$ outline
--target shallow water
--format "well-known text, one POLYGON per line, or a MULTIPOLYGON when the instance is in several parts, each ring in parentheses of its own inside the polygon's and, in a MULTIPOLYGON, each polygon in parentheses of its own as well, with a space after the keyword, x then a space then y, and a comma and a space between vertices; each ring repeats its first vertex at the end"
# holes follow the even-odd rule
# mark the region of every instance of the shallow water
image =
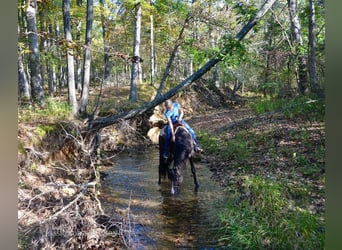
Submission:
POLYGON ((112 211, 124 213, 128 211, 131 224, 131 233, 129 238, 129 242, 133 249, 187 249, 191 248, 202 249, 217 249, 219 245, 215 238, 215 213, 217 203, 222 196, 223 192, 222 188, 210 178, 211 174, 207 167, 195 161, 197 176, 200 187, 195 193, 193 179, 189 162, 184 172, 184 179, 180 189, 180 193, 176 195, 170 195, 171 186, 168 179, 162 181, 162 185, 158 185, 158 165, 159 161, 157 148, 143 154, 123 155, 119 155, 114 166, 102 169, 107 175, 102 183, 101 198, 104 209, 108 212, 112 211))

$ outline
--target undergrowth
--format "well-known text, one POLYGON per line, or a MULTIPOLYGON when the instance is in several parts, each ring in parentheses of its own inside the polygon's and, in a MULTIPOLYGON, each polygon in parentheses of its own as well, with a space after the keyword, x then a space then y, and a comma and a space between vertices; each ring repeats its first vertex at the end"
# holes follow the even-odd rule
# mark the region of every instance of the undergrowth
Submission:
POLYGON ((287 198, 288 194, 285 187, 280 183, 265 179, 259 176, 247 176, 234 187, 230 186, 226 189, 230 194, 230 198, 226 202, 219 216, 221 226, 218 232, 220 236, 219 239, 228 249, 324 249, 324 225, 321 220, 307 210, 294 206, 292 201, 287 198))
POLYGON ((313 96, 305 96, 301 97, 286 99, 263 99, 259 101, 249 104, 250 107, 255 110, 257 114, 260 114, 268 112, 283 112, 286 117, 289 118, 300 117, 304 117, 310 120, 324 120, 325 112, 325 106, 324 99, 313 96))
POLYGON ((210 133, 206 131, 198 131, 198 137, 203 147, 208 154, 218 158, 220 163, 225 161, 227 198, 223 202, 218 217, 219 224, 218 239, 228 249, 324 249, 325 237, 324 215, 324 155, 325 151, 324 138, 324 100, 302 97, 291 100, 263 100, 255 103, 250 106, 258 114, 263 114, 267 112, 279 112, 285 115, 280 119, 265 118, 260 122, 252 119, 248 125, 218 134, 210 133))
POLYGON ((18 114, 18 122, 29 122, 31 123, 44 121, 45 122, 53 122, 67 120, 71 119, 72 111, 71 106, 63 100, 54 99, 49 97, 46 101, 46 106, 42 107, 31 105, 23 105, 19 107, 18 114))

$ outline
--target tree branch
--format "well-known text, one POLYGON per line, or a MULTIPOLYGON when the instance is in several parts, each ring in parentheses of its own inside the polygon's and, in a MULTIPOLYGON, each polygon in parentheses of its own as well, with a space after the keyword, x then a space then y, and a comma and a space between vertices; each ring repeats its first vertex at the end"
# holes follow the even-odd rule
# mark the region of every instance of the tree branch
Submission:
MULTIPOLYGON (((156 96, 156 98, 150 102, 145 104, 139 108, 130 111, 108 116, 109 117, 99 117, 89 122, 87 129, 89 132, 98 130, 110 125, 117 123, 120 121, 130 119, 142 114, 174 96, 180 91, 186 88, 201 77, 207 72, 216 64, 222 60, 233 48, 228 44, 221 49, 216 58, 211 59, 199 69, 176 86, 161 96, 156 96)), ((253 18, 242 28, 235 38, 239 41, 243 39, 248 33, 267 12, 272 6, 276 0, 267 0, 264 4, 259 10, 253 18)))

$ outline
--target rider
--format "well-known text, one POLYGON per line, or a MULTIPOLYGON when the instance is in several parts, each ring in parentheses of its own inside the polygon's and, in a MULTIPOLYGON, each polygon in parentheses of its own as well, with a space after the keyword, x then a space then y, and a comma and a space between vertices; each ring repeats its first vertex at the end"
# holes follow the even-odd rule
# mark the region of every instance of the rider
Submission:
POLYGON ((200 147, 194 131, 186 122, 182 119, 184 114, 183 110, 178 102, 172 102, 171 100, 167 100, 166 102, 165 100, 165 106, 166 110, 164 114, 167 120, 167 124, 165 130, 165 142, 164 147, 163 158, 167 159, 169 156, 169 150, 170 138, 174 143, 175 139, 175 135, 174 126, 176 123, 180 123, 184 125, 184 126, 189 132, 191 136, 194 141, 195 147, 195 151, 198 152, 203 152, 203 149, 200 147))

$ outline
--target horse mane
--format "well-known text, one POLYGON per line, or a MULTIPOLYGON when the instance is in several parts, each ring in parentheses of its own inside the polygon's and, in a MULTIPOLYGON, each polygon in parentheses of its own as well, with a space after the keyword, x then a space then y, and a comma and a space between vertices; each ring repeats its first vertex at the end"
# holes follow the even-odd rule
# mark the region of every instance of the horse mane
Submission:
POLYGON ((194 152, 194 148, 191 136, 188 130, 183 126, 178 126, 175 131, 175 134, 176 140, 174 144, 174 165, 177 166, 182 165, 188 159, 193 156, 194 152))

